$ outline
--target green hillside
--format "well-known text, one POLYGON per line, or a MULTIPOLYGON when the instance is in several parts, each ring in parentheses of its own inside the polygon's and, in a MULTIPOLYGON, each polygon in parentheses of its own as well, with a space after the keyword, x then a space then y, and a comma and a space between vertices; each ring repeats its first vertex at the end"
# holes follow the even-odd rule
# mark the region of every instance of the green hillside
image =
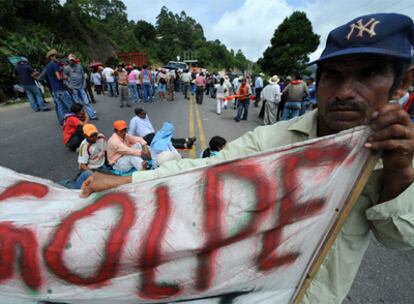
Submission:
POLYGON ((117 60, 116 55, 118 51, 147 51, 151 64, 161 64, 171 60, 175 60, 177 55, 183 56, 184 51, 192 50, 201 65, 212 70, 230 69, 235 68, 243 71, 250 63, 241 51, 228 50, 219 40, 209 41, 205 38, 203 28, 199 23, 184 12, 176 14, 162 6, 155 25, 142 20, 134 21, 129 21, 124 3, 119 0, 68 0, 63 5, 57 0, 38 0, 34 1, 16 0, 0 0, 0 100, 5 98, 12 82, 11 75, 12 67, 7 59, 8 56, 19 55, 27 57, 34 66, 43 66, 46 62, 45 55, 48 49, 55 48, 64 54, 75 52, 85 63, 95 59, 105 63, 117 60))

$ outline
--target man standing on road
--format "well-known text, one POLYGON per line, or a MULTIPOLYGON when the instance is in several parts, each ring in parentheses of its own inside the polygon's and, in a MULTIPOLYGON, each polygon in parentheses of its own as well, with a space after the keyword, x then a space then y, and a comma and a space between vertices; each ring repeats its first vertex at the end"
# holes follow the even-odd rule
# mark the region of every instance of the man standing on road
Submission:
POLYGON ((241 80, 241 84, 237 92, 238 97, 237 100, 237 115, 234 119, 237 123, 241 120, 247 120, 249 104, 250 102, 251 88, 247 83, 246 77, 241 80))
POLYGON ((139 101, 138 87, 137 84, 139 80, 139 72, 136 66, 131 66, 130 69, 131 69, 128 75, 128 85, 130 98, 133 102, 134 103, 138 103, 139 101))
POLYGON ((144 102, 151 102, 153 101, 152 84, 152 74, 147 65, 143 65, 143 69, 140 74, 139 77, 141 87, 144 100, 144 102))
POLYGON ((300 115, 300 112, 303 106, 304 98, 309 95, 308 89, 306 85, 303 81, 301 75, 297 74, 294 81, 288 84, 283 91, 283 94, 286 94, 286 103, 284 107, 283 114, 283 120, 288 120, 295 117, 300 115))
POLYGON ((277 122, 277 112, 278 104, 280 103, 281 95, 279 83, 279 78, 276 74, 269 80, 269 84, 262 90, 260 99, 265 102, 264 124, 269 125, 273 124, 277 122))
POLYGON ((263 89, 264 85, 263 86, 263 81, 262 77, 265 75, 262 73, 260 73, 258 77, 256 79, 254 84, 255 90, 255 97, 254 107, 258 107, 259 101, 260 101, 261 93, 263 89))
POLYGON ((61 64, 57 60, 57 56, 58 52, 54 49, 52 49, 47 53, 47 57, 49 61, 46 67, 46 79, 51 89, 53 98, 55 104, 55 108, 58 120, 61 126, 63 125, 64 119, 64 114, 70 112, 71 105, 73 104, 71 96, 64 86, 63 80, 67 79, 63 72, 61 64))
POLYGON ((204 91, 206 84, 206 79, 203 72, 202 72, 196 77, 195 81, 196 87, 196 103, 201 105, 203 103, 203 99, 204 91))
POLYGON ((104 68, 102 72, 102 75, 106 82, 109 88, 109 90, 111 97, 116 97, 117 95, 116 90, 115 75, 115 71, 110 67, 108 66, 104 68))
POLYGON ((373 14, 357 18, 335 29, 329 34, 325 48, 317 62, 317 74, 316 78, 318 109, 296 118, 271 125, 259 127, 227 145, 216 158, 196 160, 184 160, 166 163, 160 168, 151 172, 139 173, 130 178, 119 179, 103 175, 91 176, 83 185, 84 195, 126 183, 142 181, 161 177, 226 160, 243 157, 258 152, 331 134, 361 125, 369 125, 372 129, 372 134, 365 145, 368 150, 381 151, 381 159, 353 209, 345 222, 328 254, 306 292, 301 303, 341 303, 349 292, 373 232, 377 239, 386 246, 395 249, 410 249, 414 247, 414 163, 414 125, 409 116, 398 103, 390 103, 389 100, 397 100, 406 94, 414 79, 414 66, 410 63, 414 58, 414 23, 410 17, 399 14, 373 14))
POLYGON ((126 105, 127 107, 131 107, 131 103, 129 99, 128 88, 128 73, 122 66, 118 66, 117 70, 119 91, 120 99, 120 107, 122 108, 126 105))
POLYGON ((183 84, 184 96, 185 99, 189 99, 189 92, 191 84, 191 75, 187 69, 185 70, 184 70, 180 77, 183 84))
POLYGON ((24 88, 28 98, 30 106, 31 106, 34 112, 44 111, 51 111, 46 106, 42 95, 40 89, 36 85, 33 77, 34 75, 34 71, 32 67, 28 63, 28 59, 22 56, 16 67, 14 72, 15 76, 17 76, 19 80, 19 84, 24 88))
POLYGON ((88 114, 91 120, 96 120, 97 118, 96 113, 91 104, 85 90, 86 88, 86 84, 85 73, 81 65, 82 64, 77 63, 77 57, 73 54, 69 54, 68 58, 70 63, 64 69, 64 73, 68 81, 68 85, 70 88, 72 96, 75 102, 83 105, 85 110, 88 114))

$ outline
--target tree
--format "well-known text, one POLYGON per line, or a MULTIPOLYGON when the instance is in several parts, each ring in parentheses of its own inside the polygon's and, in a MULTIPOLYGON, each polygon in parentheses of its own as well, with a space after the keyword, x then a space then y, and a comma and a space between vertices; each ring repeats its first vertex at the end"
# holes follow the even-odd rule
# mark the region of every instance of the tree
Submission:
POLYGON ((150 23, 143 20, 139 20, 133 25, 134 29, 134 33, 136 37, 140 42, 144 44, 147 42, 154 40, 156 35, 156 30, 154 26, 150 23))
POLYGON ((258 62, 262 69, 270 75, 276 74, 281 75, 290 75, 303 72, 309 60, 309 54, 316 50, 320 41, 320 36, 314 33, 313 34, 312 24, 307 18, 305 13, 296 11, 282 22, 275 31, 271 41, 271 46, 266 49, 262 57, 258 62))

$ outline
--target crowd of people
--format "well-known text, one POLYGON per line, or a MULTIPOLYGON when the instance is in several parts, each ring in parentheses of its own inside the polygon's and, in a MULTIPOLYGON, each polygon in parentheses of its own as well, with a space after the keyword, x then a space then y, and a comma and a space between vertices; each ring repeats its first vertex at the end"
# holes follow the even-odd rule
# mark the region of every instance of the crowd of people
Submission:
MULTIPOLYGON (((201 70, 170 70, 163 68, 154 69, 150 66, 95 66, 89 75, 82 66, 78 58, 70 53, 66 60, 57 59, 58 53, 54 48, 47 53, 48 63, 42 72, 33 69, 26 58, 22 57, 15 70, 15 74, 20 81, 20 85, 24 88, 33 111, 49 111, 39 87, 39 82, 47 85, 53 97, 58 121, 63 127, 63 142, 70 150, 79 152, 79 165, 80 171, 75 181, 70 183, 71 187, 79 189, 84 181, 95 171, 119 175, 130 175, 133 171, 155 169, 165 161, 182 158, 176 149, 191 149, 196 138, 173 138, 174 128, 173 123, 165 122, 160 130, 155 130, 145 110, 138 107, 134 110, 136 115, 128 124, 122 120, 116 121, 113 126, 114 132, 108 141, 91 122, 98 119, 92 104, 96 102, 94 94, 100 95, 106 92, 112 97, 119 98, 120 107, 130 107, 139 103, 152 103, 156 95, 161 100, 173 101, 175 93, 182 93, 185 99, 189 99, 191 95, 195 95, 196 103, 202 105, 204 94, 216 99, 216 111, 218 115, 230 107, 236 110, 234 121, 248 120, 249 105, 252 101, 254 107, 262 106, 259 115, 265 125, 271 125, 281 120, 288 120, 302 115, 316 107, 316 87, 314 79, 310 77, 305 80, 298 73, 293 80, 290 75, 281 79, 277 74, 267 79, 262 72, 255 79, 249 75, 234 75, 211 73, 201 70)), ((199 157, 208 157, 216 155, 226 144, 226 140, 218 135, 211 138, 210 147, 201 153, 199 157)), ((414 114, 414 93, 412 89, 399 100, 407 112, 414 114)))

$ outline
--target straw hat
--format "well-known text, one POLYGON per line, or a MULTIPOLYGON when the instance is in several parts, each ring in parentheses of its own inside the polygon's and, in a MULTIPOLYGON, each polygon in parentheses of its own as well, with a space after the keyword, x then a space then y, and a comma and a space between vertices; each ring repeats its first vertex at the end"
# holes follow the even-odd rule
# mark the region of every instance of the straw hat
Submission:
POLYGON ((49 58, 49 57, 54 55, 58 55, 58 53, 56 49, 52 49, 48 51, 46 57, 49 58))
POLYGON ((272 76, 269 80, 269 83, 274 84, 278 84, 280 80, 278 76, 276 75, 272 76))

